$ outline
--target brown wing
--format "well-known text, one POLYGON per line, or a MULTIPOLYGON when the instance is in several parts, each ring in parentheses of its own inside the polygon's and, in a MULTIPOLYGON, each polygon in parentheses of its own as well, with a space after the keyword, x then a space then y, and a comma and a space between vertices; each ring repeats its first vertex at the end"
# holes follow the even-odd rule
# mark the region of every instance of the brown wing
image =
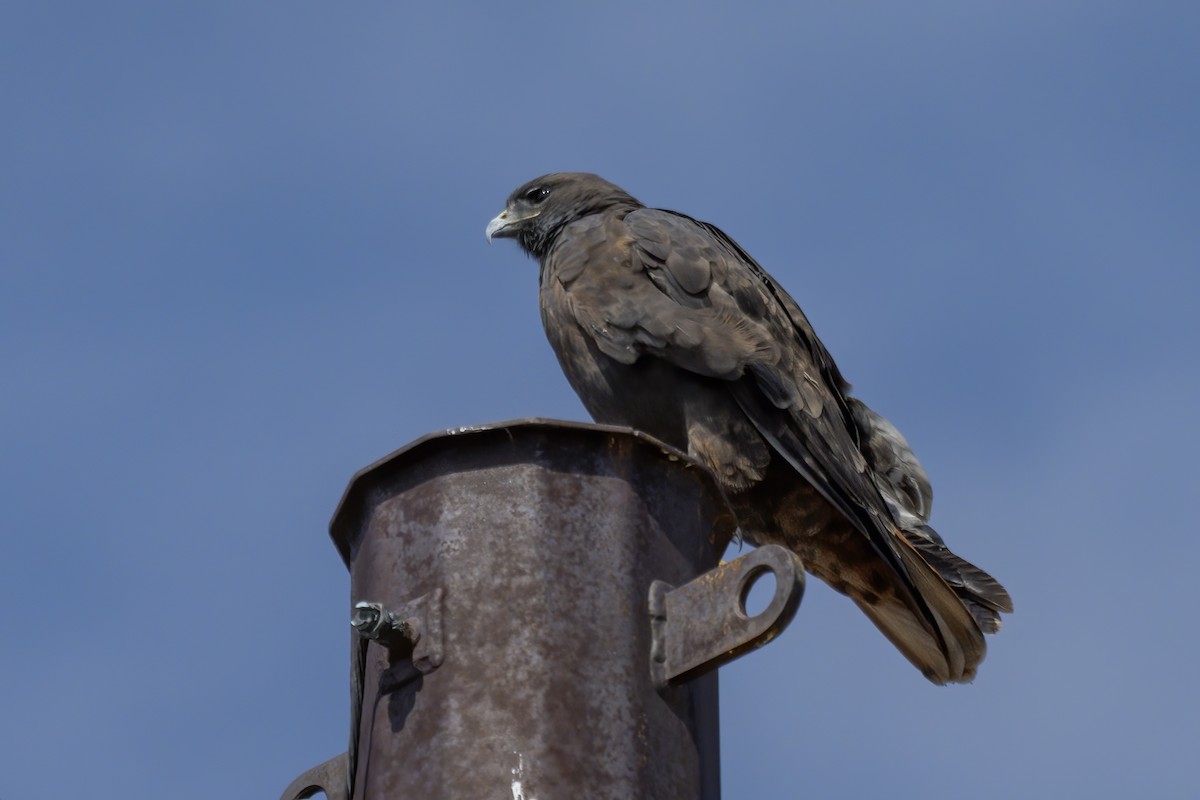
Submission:
MULTIPOLYGON (((633 237, 633 256, 665 297, 675 302, 676 310, 666 318, 668 322, 707 309, 756 328, 769 344, 739 355, 736 371, 724 373, 742 409, 774 447, 824 497, 876 545, 881 555, 903 573, 883 523, 889 512, 872 479, 850 423, 844 391, 848 386, 797 304, 758 264, 718 229, 672 212, 644 209, 625 216, 625 223, 633 237)), ((667 347, 652 354, 684 366, 667 347)))
POLYGON ((606 248, 580 248, 591 262, 586 269, 573 269, 568 258, 557 269, 582 284, 571 291, 574 318, 605 355, 629 365, 648 355, 695 374, 728 381, 728 391, 764 439, 859 532, 901 585, 899 593, 923 623, 890 609, 859 604, 910 659, 938 681, 969 679, 985 650, 979 627, 949 586, 926 563, 896 527, 865 460, 845 396, 848 386, 798 305, 749 255, 717 228, 673 212, 641 208, 625 215, 622 221, 600 217, 572 234, 582 242, 590 232, 604 240, 606 248), (912 644, 922 634, 928 643, 912 644), (601 253, 603 266, 594 261, 601 253))

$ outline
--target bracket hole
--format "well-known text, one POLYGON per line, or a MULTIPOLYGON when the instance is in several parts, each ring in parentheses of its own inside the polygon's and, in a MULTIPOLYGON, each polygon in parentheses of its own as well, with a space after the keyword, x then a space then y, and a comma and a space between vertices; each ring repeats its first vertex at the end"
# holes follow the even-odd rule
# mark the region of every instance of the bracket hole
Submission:
POLYGON ((766 611, 776 593, 776 579, 774 571, 767 567, 763 566, 750 572, 743 581, 739 602, 741 612, 748 618, 756 617, 766 611))

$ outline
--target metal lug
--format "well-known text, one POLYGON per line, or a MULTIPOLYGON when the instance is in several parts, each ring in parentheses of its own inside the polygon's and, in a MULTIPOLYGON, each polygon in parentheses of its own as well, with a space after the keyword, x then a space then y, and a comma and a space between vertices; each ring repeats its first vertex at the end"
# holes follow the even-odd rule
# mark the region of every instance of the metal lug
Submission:
POLYGON ((318 791, 323 792, 329 800, 349 800, 347 782, 347 755, 343 753, 307 771, 294 780, 283 792, 280 800, 302 800, 313 797, 318 791))
POLYGON ((796 613, 803 593, 804 577, 800 559, 787 549, 776 545, 766 545, 708 572, 677 588, 657 580, 650 588, 650 609, 652 625, 651 671, 657 687, 683 683, 729 662, 768 643, 784 630, 796 613), (776 591, 766 609, 753 616, 746 615, 745 602, 751 587, 764 573, 773 573, 776 591))

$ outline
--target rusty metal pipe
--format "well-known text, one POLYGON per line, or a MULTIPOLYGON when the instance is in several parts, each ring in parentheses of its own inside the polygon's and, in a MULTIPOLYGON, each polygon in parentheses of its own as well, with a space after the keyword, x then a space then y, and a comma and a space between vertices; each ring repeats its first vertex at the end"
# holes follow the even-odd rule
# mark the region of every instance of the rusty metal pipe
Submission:
POLYGON ((449 432, 421 439, 355 475, 331 524, 331 535, 351 573, 353 724, 351 751, 303 775, 288 789, 320 787, 331 797, 370 800, 396 797, 633 798, 660 800, 716 800, 720 794, 716 666, 774 637, 794 613, 800 590, 799 566, 787 552, 764 549, 714 570, 735 524, 711 476, 680 453, 632 430, 532 420, 449 432), (762 568, 776 573, 776 596, 766 611, 752 618, 745 615, 744 590, 762 568))

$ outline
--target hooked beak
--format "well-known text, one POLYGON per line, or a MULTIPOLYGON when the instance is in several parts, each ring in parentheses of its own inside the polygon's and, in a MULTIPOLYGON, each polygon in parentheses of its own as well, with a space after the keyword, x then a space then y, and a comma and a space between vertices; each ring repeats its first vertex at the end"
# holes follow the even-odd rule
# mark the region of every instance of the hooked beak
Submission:
POLYGON ((516 235, 516 228, 519 223, 537 216, 537 212, 523 217, 513 217, 507 208, 489 222, 485 231, 486 238, 490 242, 494 238, 512 237, 516 235))

